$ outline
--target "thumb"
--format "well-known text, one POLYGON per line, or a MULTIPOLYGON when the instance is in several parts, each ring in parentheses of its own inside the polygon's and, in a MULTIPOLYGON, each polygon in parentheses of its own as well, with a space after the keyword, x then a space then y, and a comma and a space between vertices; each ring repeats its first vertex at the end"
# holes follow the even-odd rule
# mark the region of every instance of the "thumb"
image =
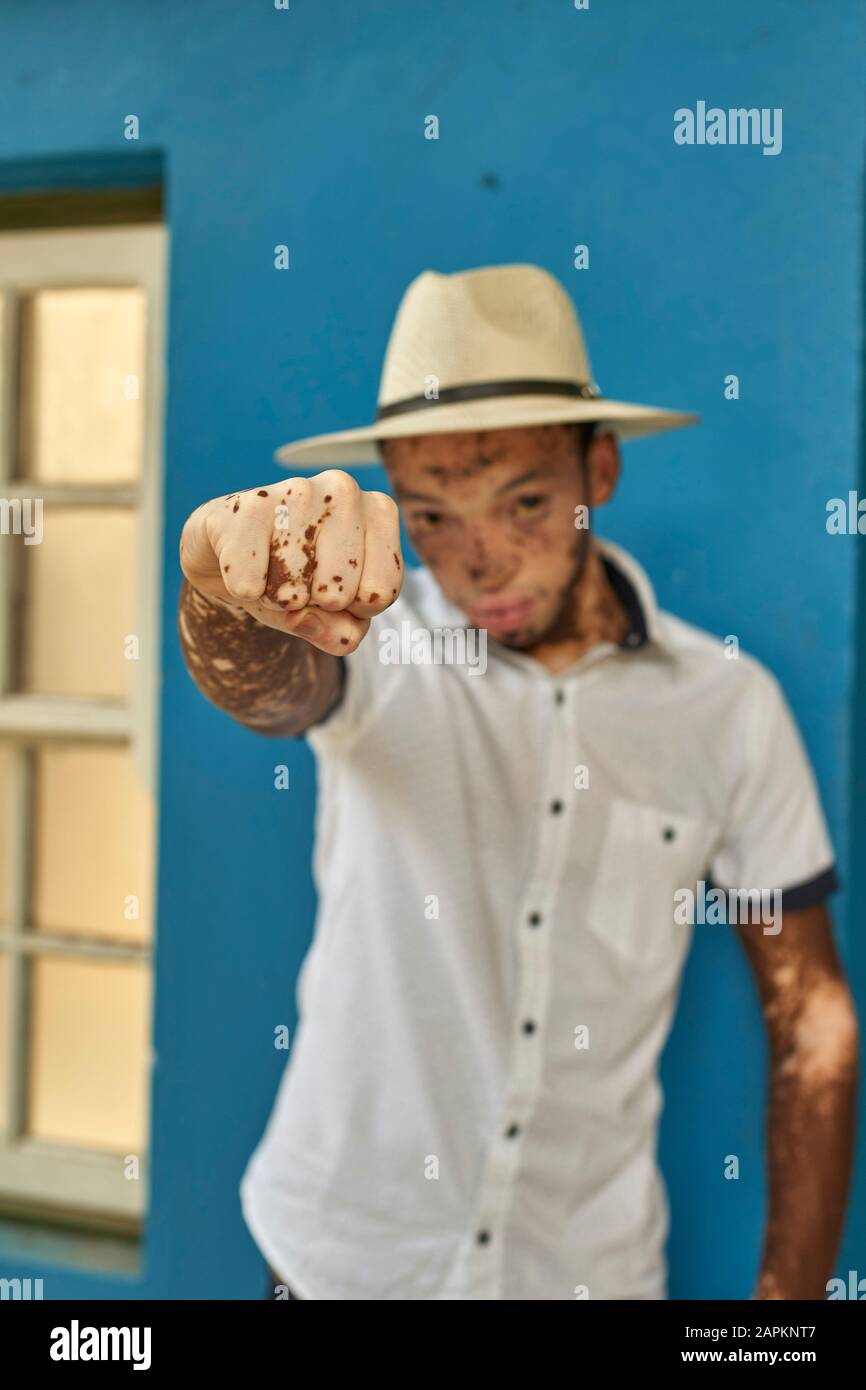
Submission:
POLYGON ((346 610, 326 611, 311 604, 296 612, 286 614, 285 630, 293 635, 299 636, 322 651, 335 655, 347 655, 358 647, 370 625, 370 619, 359 619, 346 610))

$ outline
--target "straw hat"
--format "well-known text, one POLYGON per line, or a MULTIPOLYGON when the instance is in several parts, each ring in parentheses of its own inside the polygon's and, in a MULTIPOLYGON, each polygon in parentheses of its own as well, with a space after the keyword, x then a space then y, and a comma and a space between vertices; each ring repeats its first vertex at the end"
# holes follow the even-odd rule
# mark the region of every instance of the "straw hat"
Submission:
POLYGON ((545 269, 527 263, 478 268, 445 275, 428 269, 411 281, 400 302, 387 346, 379 388, 377 418, 372 424, 298 440, 276 449, 274 457, 282 465, 311 467, 381 463, 376 440, 412 435, 589 421, 603 421, 619 438, 628 439, 696 423, 698 415, 604 398, 594 382, 578 316, 564 286, 545 269))

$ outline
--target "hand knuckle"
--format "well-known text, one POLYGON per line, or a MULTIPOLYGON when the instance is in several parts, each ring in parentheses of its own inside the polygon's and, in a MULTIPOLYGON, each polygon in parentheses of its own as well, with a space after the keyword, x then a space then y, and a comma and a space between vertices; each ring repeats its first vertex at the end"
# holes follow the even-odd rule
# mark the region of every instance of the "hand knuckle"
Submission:
POLYGON ((338 499, 347 499, 354 496, 359 490, 358 485, 350 475, 339 470, 325 470, 317 479, 323 491, 338 499))
POLYGON ((303 502, 308 499, 312 490, 312 484, 310 479, 305 477, 294 477, 288 480, 291 487, 287 486, 285 492, 281 494, 280 500, 285 502, 290 495, 293 501, 303 502))
POLYGON ((397 504, 391 495, 380 491, 374 491, 367 494, 371 506, 385 517, 391 518, 397 516, 398 512, 397 504))
POLYGON ((257 576, 243 575, 237 577, 231 586, 224 580, 228 589, 238 598, 244 600, 256 600, 261 597, 263 590, 263 581, 257 576))
POLYGON ((316 606, 328 612, 340 612, 345 606, 344 595, 339 594, 335 588, 335 592, 330 594, 321 590, 321 586, 315 584, 314 593, 316 606))

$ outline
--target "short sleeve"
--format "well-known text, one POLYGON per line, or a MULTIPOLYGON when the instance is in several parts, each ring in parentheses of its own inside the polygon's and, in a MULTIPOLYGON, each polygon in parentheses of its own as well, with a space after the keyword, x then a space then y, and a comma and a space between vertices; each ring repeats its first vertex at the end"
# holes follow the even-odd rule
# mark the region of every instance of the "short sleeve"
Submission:
POLYGON ((797 726, 777 679, 758 663, 753 664, 739 747, 742 754, 730 799, 727 819, 709 870, 714 884, 726 890, 780 890, 783 909, 794 910, 820 903, 840 886, 816 780, 797 726))

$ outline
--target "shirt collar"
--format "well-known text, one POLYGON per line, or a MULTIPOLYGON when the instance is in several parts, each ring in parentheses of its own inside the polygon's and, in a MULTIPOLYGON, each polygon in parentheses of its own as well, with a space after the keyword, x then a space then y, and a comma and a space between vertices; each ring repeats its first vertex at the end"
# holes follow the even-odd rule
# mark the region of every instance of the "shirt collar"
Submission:
MULTIPOLYGON (((633 556, 621 546, 595 535, 593 540, 599 551, 608 577, 630 620, 630 629, 619 647, 625 652, 636 652, 652 644, 665 653, 675 655, 676 648, 663 622, 654 591, 647 574, 633 556)), ((418 572, 424 579, 426 618, 433 625, 466 626, 466 616, 446 598, 429 569, 422 566, 418 572)), ((535 667, 539 664, 521 652, 502 647, 501 654, 535 667)))
POLYGON ((620 646, 627 651, 637 651, 651 643, 672 654, 674 647, 664 627, 653 587, 646 573, 633 556, 622 547, 597 535, 594 540, 599 551, 609 580, 625 610, 630 622, 629 630, 620 646))

